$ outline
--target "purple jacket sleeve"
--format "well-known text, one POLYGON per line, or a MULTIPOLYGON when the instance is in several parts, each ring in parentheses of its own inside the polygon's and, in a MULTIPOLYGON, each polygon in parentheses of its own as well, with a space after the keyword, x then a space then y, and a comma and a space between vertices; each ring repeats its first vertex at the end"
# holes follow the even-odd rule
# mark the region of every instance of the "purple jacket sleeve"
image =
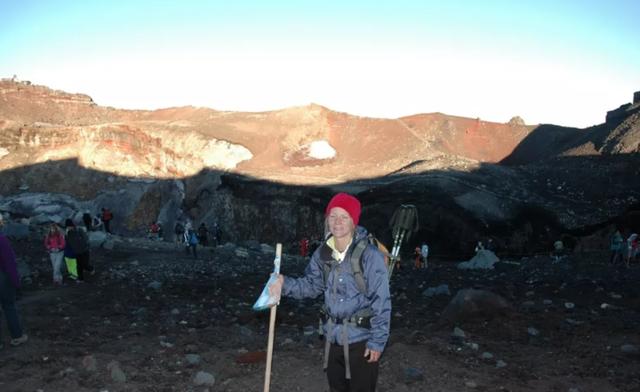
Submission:
POLYGON ((0 234, 0 269, 9 275, 14 287, 19 288, 20 282, 17 271, 17 266, 16 261, 15 254, 6 236, 0 234))

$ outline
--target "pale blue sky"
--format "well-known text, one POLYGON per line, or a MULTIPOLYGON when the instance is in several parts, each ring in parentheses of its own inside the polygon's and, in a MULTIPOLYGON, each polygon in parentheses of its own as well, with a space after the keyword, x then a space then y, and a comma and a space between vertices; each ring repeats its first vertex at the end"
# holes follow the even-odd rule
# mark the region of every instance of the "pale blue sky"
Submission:
POLYGON ((335 110, 366 116, 391 118, 434 111, 504 123, 517 114, 530 124, 547 123, 584 127, 602 122, 607 111, 631 100, 633 92, 640 90, 640 1, 435 1, 174 1, 0 1, 0 77, 17 77, 54 88, 88 94, 100 105, 146 109, 186 105, 205 106, 220 110, 259 111, 317 103, 335 110))

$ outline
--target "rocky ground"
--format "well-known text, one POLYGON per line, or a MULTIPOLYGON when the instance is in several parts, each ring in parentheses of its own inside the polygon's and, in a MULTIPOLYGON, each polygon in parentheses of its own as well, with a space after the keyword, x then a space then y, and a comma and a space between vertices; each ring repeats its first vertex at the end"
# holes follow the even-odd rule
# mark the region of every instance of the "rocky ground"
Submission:
MULTIPOLYGON (((263 388, 269 312, 254 312, 251 308, 271 270, 274 253, 271 247, 254 243, 201 249, 198 260, 188 256, 177 245, 143 240, 122 240, 114 236, 113 249, 95 249, 91 256, 98 272, 82 285, 52 286, 49 263, 39 241, 15 243, 17 254, 31 269, 31 281, 22 288, 19 306, 30 341, 19 348, 8 347, 5 323, 2 319, 5 348, 0 351, 0 391, 259 391, 263 388)), ((640 391, 640 299, 640 267, 608 266, 606 253, 573 254, 556 265, 545 255, 498 263, 492 271, 458 270, 455 263, 431 260, 427 271, 415 271, 406 264, 392 279, 393 307, 392 334, 381 363, 378 391, 640 391), (460 289, 478 288, 502 296, 510 305, 498 309, 488 302, 446 311, 453 321, 445 322, 440 315, 460 289), (425 290, 445 284, 444 294, 427 296, 425 290)), ((322 343, 317 334, 317 301, 283 300, 278 308, 271 391, 328 391, 322 367, 322 343)), ((282 272, 294 275, 302 273, 306 260, 288 255, 283 258, 282 272)))

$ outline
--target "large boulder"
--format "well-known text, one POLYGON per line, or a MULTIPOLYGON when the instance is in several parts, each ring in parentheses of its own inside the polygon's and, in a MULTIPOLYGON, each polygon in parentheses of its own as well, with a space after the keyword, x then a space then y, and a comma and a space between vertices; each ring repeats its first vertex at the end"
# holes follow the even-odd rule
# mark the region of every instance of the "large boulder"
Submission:
POLYGON ((493 269, 495 263, 499 261, 499 258, 492 251, 483 249, 478 251, 474 257, 470 260, 466 262, 462 262, 458 264, 457 269, 493 269))
POLYGON ((23 223, 7 222, 2 229, 2 233, 8 237, 15 240, 19 240, 28 238, 30 233, 28 225, 23 223))
POLYGON ((488 319, 508 314, 511 310, 511 306, 508 301, 501 296, 485 290, 471 289, 461 289, 446 307, 441 316, 441 322, 450 323, 455 323, 475 318, 484 318, 488 319))
POLYGON ((90 231, 92 232, 88 232, 88 236, 91 248, 96 248, 101 246, 107 241, 108 237, 107 233, 102 231, 90 231))

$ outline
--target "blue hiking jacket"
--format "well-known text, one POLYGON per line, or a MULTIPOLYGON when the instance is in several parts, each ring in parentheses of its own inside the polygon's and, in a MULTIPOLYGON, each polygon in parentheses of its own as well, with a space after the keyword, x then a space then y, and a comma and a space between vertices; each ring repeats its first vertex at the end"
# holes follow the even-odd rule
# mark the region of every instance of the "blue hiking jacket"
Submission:
MULTIPOLYGON (((382 353, 388 340, 390 328, 391 308, 388 273, 383 254, 375 246, 368 244, 363 253, 362 259, 364 279, 367 287, 366 295, 361 293, 358 289, 350 263, 350 256, 357 241, 366 240, 367 232, 363 227, 357 227, 354 240, 350 246, 343 261, 339 263, 332 257, 332 252, 326 242, 315 251, 302 277, 298 278, 284 277, 283 294, 297 299, 314 298, 324 293, 325 308, 330 317, 334 318, 347 319, 362 310, 370 308, 373 314, 370 329, 361 328, 353 325, 348 326, 348 344, 365 341, 368 348, 382 353), (323 263, 330 263, 331 269, 325 286, 323 274, 323 263)), ((333 325, 331 332, 327 330, 328 326, 325 322, 324 327, 325 336, 331 343, 342 344, 341 337, 342 325, 333 325)))

